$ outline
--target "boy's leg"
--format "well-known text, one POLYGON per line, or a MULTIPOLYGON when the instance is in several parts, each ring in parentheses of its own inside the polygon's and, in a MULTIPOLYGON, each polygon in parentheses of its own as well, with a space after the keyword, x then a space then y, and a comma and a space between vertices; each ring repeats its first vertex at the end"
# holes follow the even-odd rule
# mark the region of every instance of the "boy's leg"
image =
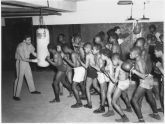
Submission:
POLYGON ((99 94, 100 92, 100 87, 99 87, 97 79, 95 79, 97 78, 93 79, 93 86, 96 90, 99 94))
POLYGON ((80 88, 82 93, 81 98, 82 99, 86 99, 86 90, 85 81, 84 81, 80 83, 80 88))
POLYGON ((106 85, 107 87, 106 82, 103 83, 100 83, 100 88, 101 100, 101 104, 99 108, 94 111, 94 113, 101 113, 105 112, 105 108, 104 108, 106 97, 106 90, 107 92, 106 88, 107 89, 106 85))
POLYGON ((124 102, 126 106, 126 109, 123 109, 128 112, 132 112, 130 101, 128 95, 127 90, 123 91, 121 93, 121 98, 124 102))
POLYGON ((85 105, 83 106, 87 108, 92 108, 92 104, 91 99, 90 90, 93 80, 92 78, 87 77, 86 82, 86 88, 87 102, 89 102, 85 105))
POLYGON ((142 97, 144 96, 146 89, 139 86, 136 90, 134 96, 132 96, 132 98, 131 102, 134 110, 139 120, 139 121, 143 121, 144 123, 143 115, 142 117, 141 107, 139 105, 138 100, 142 97))
POLYGON ((160 120, 161 119, 158 113, 157 109, 156 102, 153 96, 152 89, 147 89, 146 92, 146 98, 150 105, 152 109, 153 113, 154 114, 149 114, 149 116, 158 120, 160 120))
POLYGON ((160 100, 161 106, 163 110, 163 114, 164 112, 164 82, 161 83, 160 92, 160 100))
POLYGON ((109 106, 108 111, 107 113, 103 114, 104 117, 108 117, 114 115, 114 113, 113 108, 111 102, 112 104, 112 95, 116 86, 114 86, 116 85, 111 82, 109 82, 107 94, 108 106, 109 106))
POLYGON ((77 108, 82 107, 82 103, 80 98, 79 93, 77 89, 78 82, 77 84, 77 82, 73 82, 72 84, 72 88, 75 98, 77 102, 77 103, 71 106, 71 108, 77 108))
POLYGON ((121 108, 117 103, 117 102, 119 99, 121 95, 121 91, 122 92, 118 87, 115 89, 115 91, 113 95, 112 104, 117 112, 118 112, 121 117, 121 119, 115 120, 119 122, 120 121, 124 122, 128 122, 129 120, 122 110, 121 108))
POLYGON ((60 81, 60 95, 63 95, 63 85, 60 81))
POLYGON ((68 80, 66 80, 65 76, 66 78, 66 73, 64 71, 61 77, 63 78, 61 78, 61 82, 66 89, 67 87, 67 89, 70 93, 72 90, 71 84, 70 84, 68 80))
POLYGON ((52 85, 54 90, 55 96, 55 100, 54 98, 51 102, 50 100, 50 103, 59 102, 60 102, 59 93, 60 89, 59 84, 63 75, 63 72, 58 71, 55 76, 55 78, 52 85))

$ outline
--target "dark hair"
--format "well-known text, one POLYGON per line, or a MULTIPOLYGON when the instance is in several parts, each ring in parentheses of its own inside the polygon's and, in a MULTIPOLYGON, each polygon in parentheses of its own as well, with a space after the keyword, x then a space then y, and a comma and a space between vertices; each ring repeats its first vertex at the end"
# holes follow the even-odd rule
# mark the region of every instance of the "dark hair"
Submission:
POLYGON ((92 46, 94 47, 98 50, 101 50, 102 48, 103 47, 99 44, 96 44, 96 43, 92 46))
POLYGON ((132 48, 131 49, 130 51, 132 52, 135 51, 139 54, 137 55, 141 55, 141 51, 140 47, 136 46, 132 48))
POLYGON ((160 39, 163 38, 164 35, 162 33, 159 37, 160 39))
POLYGON ((162 51, 162 53, 164 53, 163 44, 162 44, 158 42, 157 41, 155 48, 156 51, 162 51))
POLYGON ((59 37, 60 36, 64 37, 66 36, 62 33, 61 33, 57 36, 59 37))
POLYGON ((27 34, 25 36, 24 34, 23 40, 26 40, 27 38, 31 38, 31 35, 27 34))
POLYGON ((114 29, 114 32, 118 30, 119 29, 121 28, 118 26, 116 26, 112 29, 114 29))
POLYGON ((152 23, 149 27, 149 31, 152 27, 153 28, 155 32, 156 30, 156 26, 153 24, 152 23))
POLYGON ((90 42, 86 42, 83 46, 83 48, 84 48, 89 45, 90 46, 92 47, 92 44, 90 42))
POLYGON ((101 30, 98 34, 100 37, 103 42, 105 38, 105 33, 102 31, 101 30))
POLYGON ((102 54, 110 58, 112 56, 112 52, 108 49, 102 49, 101 51, 100 49, 100 54, 102 54))
POLYGON ((117 41, 119 37, 118 36, 116 33, 113 33, 109 36, 111 37, 117 41))
POLYGON ((54 45, 49 43, 47 47, 48 49, 52 49, 56 50, 57 48, 58 47, 54 45))
POLYGON ((140 37, 136 39, 135 46, 140 40, 143 44, 144 45, 146 41, 144 37, 140 37))
POLYGON ((79 38, 81 38, 81 35, 78 33, 76 33, 73 35, 74 39, 79 38))
POLYGON ((112 59, 116 59, 120 60, 120 54, 118 53, 113 53, 112 55, 112 59))
POLYGON ((111 34, 115 33, 114 28, 110 29, 107 31, 108 38, 111 34))

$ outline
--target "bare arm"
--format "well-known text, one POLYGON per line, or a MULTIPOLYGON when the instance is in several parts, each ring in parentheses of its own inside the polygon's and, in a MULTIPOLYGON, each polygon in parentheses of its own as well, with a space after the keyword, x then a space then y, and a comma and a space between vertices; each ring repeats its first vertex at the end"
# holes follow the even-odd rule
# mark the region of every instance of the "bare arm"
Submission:
POLYGON ((140 77, 140 78, 145 79, 146 78, 145 69, 145 67, 144 69, 141 62, 139 62, 137 63, 139 67, 139 71, 138 71, 134 69, 133 68, 132 73, 133 73, 140 77))
POLYGON ((157 61, 156 66, 160 71, 163 75, 164 74, 164 70, 162 65, 159 61, 158 63, 157 61))
POLYGON ((71 57, 72 61, 68 59, 64 58, 64 59, 70 66, 75 67, 77 66, 76 62, 77 62, 76 58, 77 60, 77 56, 74 54, 72 54, 71 57))
POLYGON ((83 63, 80 59, 79 57, 78 60, 84 68, 88 68, 90 62, 90 58, 86 57, 86 63, 83 63))

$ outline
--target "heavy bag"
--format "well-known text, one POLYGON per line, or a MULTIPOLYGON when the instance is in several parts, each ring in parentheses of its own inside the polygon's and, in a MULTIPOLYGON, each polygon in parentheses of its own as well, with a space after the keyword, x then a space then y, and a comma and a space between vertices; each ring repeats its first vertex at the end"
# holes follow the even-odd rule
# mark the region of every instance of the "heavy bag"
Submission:
POLYGON ((136 23, 134 23, 133 32, 135 34, 139 34, 141 31, 141 23, 140 25, 136 19, 136 23))
POLYGON ((49 57, 49 52, 47 47, 49 43, 49 33, 48 29, 44 28, 39 28, 38 30, 37 28, 36 34, 37 48, 37 52, 38 66, 42 67, 46 67, 49 66, 49 63, 45 60, 48 55, 49 57))

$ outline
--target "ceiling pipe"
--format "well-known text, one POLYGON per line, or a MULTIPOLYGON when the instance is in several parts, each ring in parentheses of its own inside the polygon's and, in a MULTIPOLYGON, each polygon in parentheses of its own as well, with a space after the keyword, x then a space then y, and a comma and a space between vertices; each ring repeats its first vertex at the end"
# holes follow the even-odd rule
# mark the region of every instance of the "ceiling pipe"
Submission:
POLYGON ((44 10, 49 11, 56 13, 56 15, 61 15, 61 13, 57 13, 60 11, 53 10, 48 8, 49 7, 34 7, 30 6, 22 5, 11 3, 5 2, 1 2, 2 5, 7 5, 12 6, 23 7, 27 8, 38 9, 39 10, 41 8, 44 10))

